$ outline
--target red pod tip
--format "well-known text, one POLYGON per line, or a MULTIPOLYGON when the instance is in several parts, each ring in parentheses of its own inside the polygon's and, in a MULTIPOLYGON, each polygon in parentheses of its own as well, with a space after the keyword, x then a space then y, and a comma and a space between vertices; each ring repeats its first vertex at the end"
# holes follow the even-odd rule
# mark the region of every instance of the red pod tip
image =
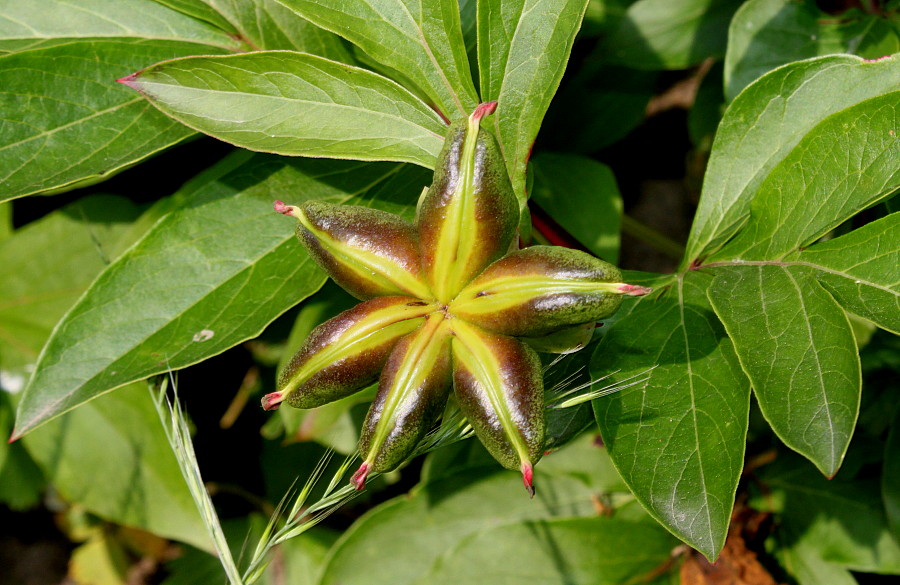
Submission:
POLYGON ((493 114, 497 107, 497 101, 492 101, 479 104, 474 111, 471 116, 473 120, 479 120, 488 115, 493 114))
POLYGON ((283 201, 277 200, 274 203, 274 210, 278 213, 286 215, 293 216, 296 208, 290 205, 286 205, 283 201))
POLYGON ((263 397, 261 402, 264 410, 269 411, 277 409, 280 405, 284 399, 282 392, 275 392, 266 395, 263 397))
POLYGON ((531 464, 527 463, 523 463, 521 470, 522 474, 523 483, 531 498, 535 497, 535 489, 533 483, 533 468, 531 464))
POLYGON ((368 475, 369 467, 368 463, 364 462, 353 475, 350 480, 350 483, 355 486, 356 490, 360 490, 364 489, 366 479, 368 475))
POLYGON ((139 73, 134 73, 118 79, 117 78, 116 82, 126 85, 137 90, 135 80, 138 74, 139 73))
POLYGON ((650 293, 654 289, 647 287, 640 286, 638 285, 622 284, 619 288, 620 292, 629 296, 642 296, 650 293))

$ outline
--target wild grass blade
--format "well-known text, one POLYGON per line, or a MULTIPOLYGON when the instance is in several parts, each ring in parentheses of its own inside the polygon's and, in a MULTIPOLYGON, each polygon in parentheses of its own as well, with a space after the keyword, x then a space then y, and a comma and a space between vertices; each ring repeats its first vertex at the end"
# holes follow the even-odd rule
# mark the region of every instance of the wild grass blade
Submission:
POLYGON ((180 469, 211 538, 221 564, 231 585, 246 585, 241 576, 226 539, 217 513, 203 481, 195 453, 187 420, 179 402, 176 385, 171 376, 162 378, 157 387, 151 382, 149 386, 157 412, 180 469), (166 394, 171 380, 173 399, 169 401, 166 394))

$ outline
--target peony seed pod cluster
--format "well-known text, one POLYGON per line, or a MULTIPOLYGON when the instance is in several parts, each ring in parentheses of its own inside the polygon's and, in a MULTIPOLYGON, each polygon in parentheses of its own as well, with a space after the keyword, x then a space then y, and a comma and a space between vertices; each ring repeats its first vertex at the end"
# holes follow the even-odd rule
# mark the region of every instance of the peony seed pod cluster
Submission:
POLYGON ((465 120, 450 126, 432 184, 421 200, 414 225, 387 212, 360 207, 332 205, 312 200, 298 207, 276 202, 275 210, 298 219, 297 236, 320 267, 361 303, 316 327, 278 379, 278 391, 263 397, 263 407, 270 411, 284 402, 298 408, 314 408, 354 393, 378 381, 378 389, 363 426, 359 446, 363 463, 350 480, 361 490, 369 473, 390 471, 401 465, 441 416, 451 391, 480 441, 504 467, 521 471, 526 489, 533 495, 533 468, 544 451, 544 397, 541 365, 536 350, 563 353, 578 350, 589 340, 595 322, 615 312, 623 295, 645 295, 650 289, 621 283, 621 275, 615 267, 580 251, 543 245, 516 250, 519 209, 496 140, 479 122, 497 106, 494 102, 482 104, 465 120))

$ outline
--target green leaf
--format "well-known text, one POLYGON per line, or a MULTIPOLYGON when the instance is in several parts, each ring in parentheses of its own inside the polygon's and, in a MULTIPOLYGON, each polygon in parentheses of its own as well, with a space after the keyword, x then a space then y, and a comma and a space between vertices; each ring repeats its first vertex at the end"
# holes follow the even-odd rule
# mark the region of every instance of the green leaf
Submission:
POLYGON ((48 479, 63 498, 113 522, 143 529, 164 537, 186 542, 205 549, 212 549, 207 531, 187 487, 160 423, 154 404, 145 384, 137 383, 105 396, 85 407, 72 412, 24 438, 25 446, 44 471, 48 479))
POLYGON ((0 203, 0 243, 1 243, 12 235, 14 230, 12 218, 12 205, 9 201, 5 203, 0 203))
POLYGON ((640 124, 645 117, 647 105, 656 91, 658 73, 602 64, 596 51, 589 56, 555 97, 542 128, 541 140, 552 150, 590 155, 621 140, 640 124))
POLYGON ((813 128, 765 179, 750 206, 750 219, 736 238, 711 258, 740 258, 744 260, 756 260, 780 258, 810 244, 857 213, 878 202, 900 188, 900 137, 894 129, 900 127, 900 90, 866 100, 830 116, 813 128))
POLYGON ((888 524, 896 540, 900 541, 900 413, 895 417, 889 432, 885 447, 881 487, 881 494, 888 524))
POLYGON ((727 98, 732 99, 744 88, 766 72, 790 62, 833 53, 852 53, 868 58, 877 58, 900 51, 900 38, 898 28, 883 17, 853 9, 836 16, 820 11, 815 1, 798 2, 791 0, 749 0, 735 13, 728 35, 728 49, 725 61, 725 81, 727 98))
POLYGON ((71 188, 99 182, 131 165, 192 135, 192 131, 148 107, 142 99, 113 81, 151 62, 198 53, 206 54, 224 52, 211 46, 176 41, 129 39, 75 41, 50 48, 10 54, 0 57, 0 110, 8 112, 0 134, 0 182, 5 186, 0 201, 35 193, 71 188))
POLYGON ((5 268, 0 273, 0 370, 5 378, 3 385, 7 390, 19 392, 24 386, 27 375, 54 326, 107 264, 141 235, 131 229, 140 211, 124 198, 102 195, 96 195, 79 200, 22 228, 0 244, 0 264, 5 268))
POLYGON ((886 217, 868 224, 843 236, 816 244, 807 249, 787 256, 786 261, 809 265, 815 269, 820 282, 844 308, 873 322, 884 329, 900 334, 900 242, 896 236, 900 231, 900 213, 894 213, 886 217))
POLYGON ((172 9, 195 18, 209 23, 224 31, 237 36, 239 33, 235 25, 227 20, 220 12, 218 8, 214 7, 216 0, 153 0, 159 4, 164 5, 172 9))
POLYGON ((475 533, 442 556, 437 566, 417 583, 432 585, 467 583, 490 583, 494 585, 521 585, 524 581, 544 585, 569 585, 574 583, 598 585, 615 585, 648 580, 669 561, 672 549, 677 542, 664 530, 653 522, 602 517, 538 520, 498 526, 475 533))
POLYGON ((623 205, 613 173, 607 166, 587 158, 574 155, 544 154, 534 159, 535 181, 532 191, 532 199, 566 230, 594 254, 614 263, 618 260, 620 227, 623 205))
POLYGON ((806 135, 826 117, 870 98, 900 89, 900 55, 872 63, 850 56, 831 56, 791 64, 771 72, 746 89, 729 107, 717 132, 703 188, 703 192, 688 242, 685 260, 689 262, 704 258, 735 234, 749 217, 751 203, 761 184, 777 165, 783 161, 806 135))
POLYGON ((458 0, 277 0, 282 4, 316 25, 342 36, 359 47, 378 62, 398 71, 423 91, 449 120, 461 119, 473 111, 478 102, 471 76, 461 29, 458 0))
POLYGON ((742 367, 750 379, 763 414, 785 444, 807 457, 828 477, 834 476, 840 466, 850 441, 859 411, 861 384, 860 364, 856 346, 846 314, 834 300, 816 281, 810 270, 776 265, 752 265, 719 269, 708 293, 710 301, 732 340, 742 367))
POLYGON ((724 55, 727 42, 727 25, 743 0, 684 0, 677 2, 666 0, 640 0, 630 6, 618 25, 603 42, 604 58, 611 63, 641 69, 683 69, 697 64, 709 57, 719 57, 724 55))
POLYGON ((412 206, 428 176, 416 167, 388 164, 343 163, 310 159, 286 159, 243 152, 231 157, 179 194, 185 204, 159 221, 141 241, 108 267, 60 323, 45 348, 19 406, 17 429, 19 435, 98 395, 129 382, 201 361, 258 334, 273 319, 320 287, 326 278, 293 238, 293 225, 271 209, 272 200, 292 193, 296 203, 315 198, 372 206, 394 211, 412 206))
POLYGON ((798 458, 784 453, 775 463, 760 474, 759 480, 767 491, 765 496, 754 498, 750 504, 765 511, 775 511, 785 540, 814 553, 822 560, 855 571, 895 574, 900 573, 900 546, 889 530, 879 495, 879 482, 875 479, 856 479, 852 481, 828 480, 815 473, 809 465, 798 458))
POLYGON ((588 0, 514 0, 500 3, 478 2, 478 54, 481 96, 484 101, 498 101, 497 110, 489 122, 494 124, 514 190, 523 208, 525 204, 525 172, 530 152, 544 116, 559 85, 586 8, 588 0))
POLYGON ((255 50, 273 50, 280 49, 301 51, 348 63, 353 62, 350 52, 338 36, 324 30, 301 18, 275 0, 157 0, 178 10, 215 23, 232 33, 255 50))
MULTIPOLYGON (((191 42, 231 51, 242 50, 244 45, 222 30, 149 0, 80 0, 76 2, 61 0, 30 0, 26 2, 4 2, 0 10, 0 53, 27 50, 53 43, 77 40, 97 40, 108 37, 191 42)), ((198 47, 197 52, 209 52, 198 47)))
MULTIPOLYGON (((28 453, 21 441, 8 444, 6 440, 0 441, 0 501, 13 510, 26 510, 35 506, 39 503, 47 482, 40 469, 28 453)), ((3 382, 0 378, 0 439, 11 436, 15 408, 3 382)))
POLYGON ((859 585, 850 571, 838 565, 824 561, 819 551, 815 549, 814 544, 807 542, 797 543, 796 542, 783 543, 774 553, 786 571, 797 580, 798 585, 821 585, 826 583, 830 585, 859 585))
POLYGON ((596 513, 592 499, 597 492, 619 484, 620 480, 605 464, 604 451, 592 445, 592 438, 588 436, 544 458, 535 469, 536 497, 530 501, 522 490, 521 477, 517 472, 499 471, 495 463, 458 472, 449 477, 436 470, 431 471, 432 482, 418 487, 412 492, 384 503, 363 516, 345 533, 333 549, 320 580, 320 584, 355 583, 382 583, 388 575, 392 584, 407 585, 428 574, 439 558, 463 539, 491 527, 555 517, 592 516, 596 513), (373 543, 393 543, 402 542, 403 546, 373 546, 373 543))
MULTIPOLYGON (((314 585, 318 582, 315 578, 323 564, 328 551, 336 538, 336 533, 321 527, 315 527, 284 542, 257 583, 261 585, 314 585)), ((223 583, 227 581, 218 558, 204 551, 187 546, 183 554, 165 565, 167 577, 160 585, 189 585, 223 583)), ((257 542, 266 526, 266 519, 256 514, 223 521, 223 528, 234 558, 239 558, 242 554, 246 556, 252 551, 250 543, 257 542)))
POLYGON ((388 160, 410 162, 431 168, 442 146, 446 126, 430 108, 396 83, 368 71, 308 54, 288 52, 256 52, 248 54, 219 57, 194 57, 161 63, 145 69, 126 81, 165 113, 193 128, 248 149, 279 154, 363 160, 388 160))
POLYGON ((749 409, 749 384, 741 370, 733 349, 704 295, 711 278, 693 271, 672 282, 659 296, 645 298, 606 332, 592 357, 592 377, 608 376, 604 384, 632 379, 637 385, 594 401, 594 411, 612 460, 639 501, 666 528, 711 559, 716 557, 724 544, 738 481, 742 470, 749 409))

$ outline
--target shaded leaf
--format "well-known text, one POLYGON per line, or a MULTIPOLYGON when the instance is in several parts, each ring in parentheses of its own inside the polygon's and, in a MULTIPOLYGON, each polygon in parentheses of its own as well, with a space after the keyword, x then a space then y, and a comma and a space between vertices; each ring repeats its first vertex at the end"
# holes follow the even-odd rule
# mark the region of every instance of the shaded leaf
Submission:
POLYGON ((645 299, 606 331, 593 356, 591 376, 609 375, 603 384, 635 378, 637 385, 594 401, 594 410, 612 460, 639 501, 666 528, 711 559, 716 557, 724 544, 738 481, 742 469, 749 408, 749 385, 737 361, 733 348, 704 296, 711 277, 693 271, 675 280, 660 295, 645 299))
POLYGON ((209 23, 231 34, 237 35, 238 31, 233 23, 229 22, 214 5, 216 0, 154 0, 155 2, 169 7, 184 14, 189 15, 195 18, 209 23))
MULTIPOLYGON (((727 110, 717 132, 703 188, 703 192, 688 242, 685 261, 690 262, 707 256, 731 237, 746 221, 750 212, 750 204, 761 184, 777 165, 783 161, 806 135, 827 116, 870 98, 900 89, 900 56, 868 63, 852 56, 831 56, 790 64, 766 75, 743 92, 727 110)), ((865 141, 856 144, 854 148, 864 148, 865 141)))
POLYGON ((29 371, 56 323, 74 303, 101 270, 142 234, 131 230, 139 214, 138 208, 124 198, 98 195, 82 199, 25 226, 0 244, 0 264, 5 268, 0 273, 0 369, 5 377, 4 387, 10 391, 21 391, 29 371))
POLYGON ((446 127, 431 109, 396 83, 368 71, 308 54, 288 52, 256 52, 224 57, 195 57, 160 63, 129 77, 126 83, 149 99, 160 110, 191 127, 244 148, 277 154, 364 160, 388 160, 410 162, 431 168, 441 148, 446 127))
POLYGON ((413 203, 427 177, 425 172, 414 167, 386 164, 340 163, 310 159, 286 159, 238 152, 200 180, 185 187, 184 205, 160 220, 145 237, 103 272, 86 294, 57 327, 44 350, 19 407, 17 429, 20 434, 104 392, 147 376, 196 363, 258 334, 273 319, 320 287, 325 278, 294 239, 292 230, 271 208, 272 200, 292 192, 300 199, 329 198, 334 201, 370 205, 395 211, 413 203))
POLYGON ((785 261, 808 265, 815 269, 819 280, 844 308, 890 331, 900 334, 900 242, 896 236, 900 231, 900 212, 868 224, 843 236, 816 244, 807 249, 787 256, 785 261))
POLYGON ((682 69, 698 64, 705 58, 724 56, 727 42, 727 25, 743 0, 683 0, 677 3, 666 0, 640 0, 630 6, 618 25, 604 41, 604 58, 611 63, 642 69, 682 69))
POLYGON ((855 571, 900 574, 900 546, 890 532, 881 503, 878 481, 874 479, 856 479, 852 481, 828 480, 812 471, 812 467, 795 456, 784 454, 761 474, 760 480, 767 490, 766 495, 754 498, 750 503, 759 509, 775 512, 779 520, 782 538, 812 557, 855 571))
POLYGON ((15 406, 7 393, 7 389, 0 379, 0 440, 0 458, 0 501, 13 510, 26 510, 35 506, 39 503, 46 484, 43 473, 29 454, 21 441, 9 443, 5 440, 12 432, 15 406))
POLYGON ((820 553, 811 543, 804 542, 791 544, 787 543, 777 549, 774 553, 786 571, 797 580, 798 585, 820 585, 824 583, 831 585, 858 585, 857 581, 849 570, 838 565, 824 561, 820 553))
MULTIPOLYGON (((231 51, 242 50, 245 46, 223 30, 164 6, 152 0, 80 0, 76 2, 61 0, 30 0, 26 2, 4 2, 0 10, 0 53, 20 51, 41 47, 48 44, 77 40, 97 40, 108 37, 191 42, 231 51)), ((209 52, 198 47, 197 52, 209 52)))
POLYGON ((525 200, 525 171, 530 152, 544 116, 560 82, 585 11, 588 0, 512 0, 498 5, 488 2, 478 2, 478 52, 481 96, 484 101, 498 101, 497 109, 492 119, 514 189, 523 208, 525 200))
POLYGON ((552 103, 542 128, 541 140, 546 142, 548 148, 563 152, 576 152, 588 155, 617 142, 623 138, 644 120, 647 105, 655 93, 658 72, 602 64, 596 51, 587 57, 562 88, 552 103))
POLYGON ((4 203, 0 203, 0 243, 11 236, 14 230, 12 219, 12 204, 8 202, 4 203))
POLYGON ((342 36, 359 47, 378 62, 398 71, 424 92, 447 118, 453 120, 462 118, 473 111, 478 102, 470 72, 461 30, 459 7, 456 0, 277 0, 282 4, 316 25, 342 36))
POLYGON ((148 107, 142 99, 113 81, 151 62, 198 53, 208 54, 225 52, 209 45, 164 40, 107 39, 74 41, 49 48, 0 56, 0 111, 12 112, 0 130, 0 182, 5 186, 0 201, 45 191, 66 189, 98 182, 149 156, 181 141, 193 134, 191 130, 148 107))
POLYGON ((613 471, 612 477, 598 473, 598 468, 611 472, 608 467, 603 468, 604 451, 591 445, 590 436, 542 459, 535 469, 536 497, 531 501, 522 493, 521 478, 517 472, 499 471, 495 463, 447 476, 433 471, 431 483, 419 486, 410 494, 393 499, 373 509, 354 524, 342 537, 332 551, 320 581, 323 585, 341 583, 382 583, 387 575, 392 583, 399 585, 412 583, 428 573, 441 556, 466 537, 491 527, 553 517, 590 516, 594 514, 593 493, 618 482, 613 471), (372 546, 372 543, 391 543, 402 542, 404 546, 372 546))
POLYGON ((846 314, 828 293, 819 286, 810 270, 773 265, 752 265, 720 269, 708 292, 710 301, 732 340, 742 367, 750 379, 763 414, 785 444, 807 457, 828 477, 834 476, 840 466, 850 441, 859 411, 861 380, 859 357, 846 314))
POLYGON ((353 63, 350 52, 339 37, 318 27, 299 17, 275 0, 157 0, 178 10, 215 23, 249 45, 255 50, 287 49, 310 53, 346 63, 353 63))
POLYGON ((507 524, 477 532, 443 555, 434 569, 416 583, 433 585, 483 582, 498 585, 519 585, 525 581, 544 585, 568 585, 573 583, 597 585, 614 585, 633 582, 644 582, 669 561, 671 551, 677 541, 657 524, 647 521, 637 522, 615 518, 596 517, 592 518, 553 519, 507 524))
MULTIPOLYGON (((316 585, 316 577, 330 547, 338 535, 327 528, 315 527, 282 543, 258 582, 261 585, 282 585, 287 582, 293 585, 316 585)), ((196 585, 202 583, 225 583, 226 579, 219 561, 214 555, 188 546, 183 555, 166 564, 166 571, 168 575, 161 585, 196 585)), ((249 516, 223 521, 223 529, 234 557, 239 558, 241 554, 247 555, 249 543, 257 542, 266 525, 266 520, 255 513, 249 516)))
POLYGON ((151 397, 145 384, 138 383, 127 386, 57 420, 26 437, 23 441, 61 497, 113 522, 146 530, 165 537, 185 542, 207 549, 212 547, 207 531, 184 480, 160 422, 151 397))
POLYGON ((900 414, 895 419, 890 429, 885 447, 881 487, 881 494, 888 524, 895 538, 900 542, 900 414))
POLYGON ((895 130, 900 124, 900 91, 894 91, 859 103, 826 118, 809 132, 766 178, 750 206, 750 218, 740 233, 712 258, 740 258, 744 260, 777 259, 813 242, 849 218, 900 188, 900 137, 895 130))
POLYGON ((868 58, 877 58, 900 51, 900 29, 894 24, 880 16, 852 9, 836 16, 820 11, 815 1, 769 0, 748 0, 735 15, 728 34, 729 40, 725 63, 725 83, 728 100, 732 99, 744 88, 766 72, 790 62, 833 53, 852 53, 868 58))
POLYGON ((534 159, 535 182, 532 192, 532 199, 569 233, 594 254, 614 263, 618 260, 620 226, 622 213, 622 202, 614 175, 608 167, 590 159, 573 155, 545 154, 534 159))

